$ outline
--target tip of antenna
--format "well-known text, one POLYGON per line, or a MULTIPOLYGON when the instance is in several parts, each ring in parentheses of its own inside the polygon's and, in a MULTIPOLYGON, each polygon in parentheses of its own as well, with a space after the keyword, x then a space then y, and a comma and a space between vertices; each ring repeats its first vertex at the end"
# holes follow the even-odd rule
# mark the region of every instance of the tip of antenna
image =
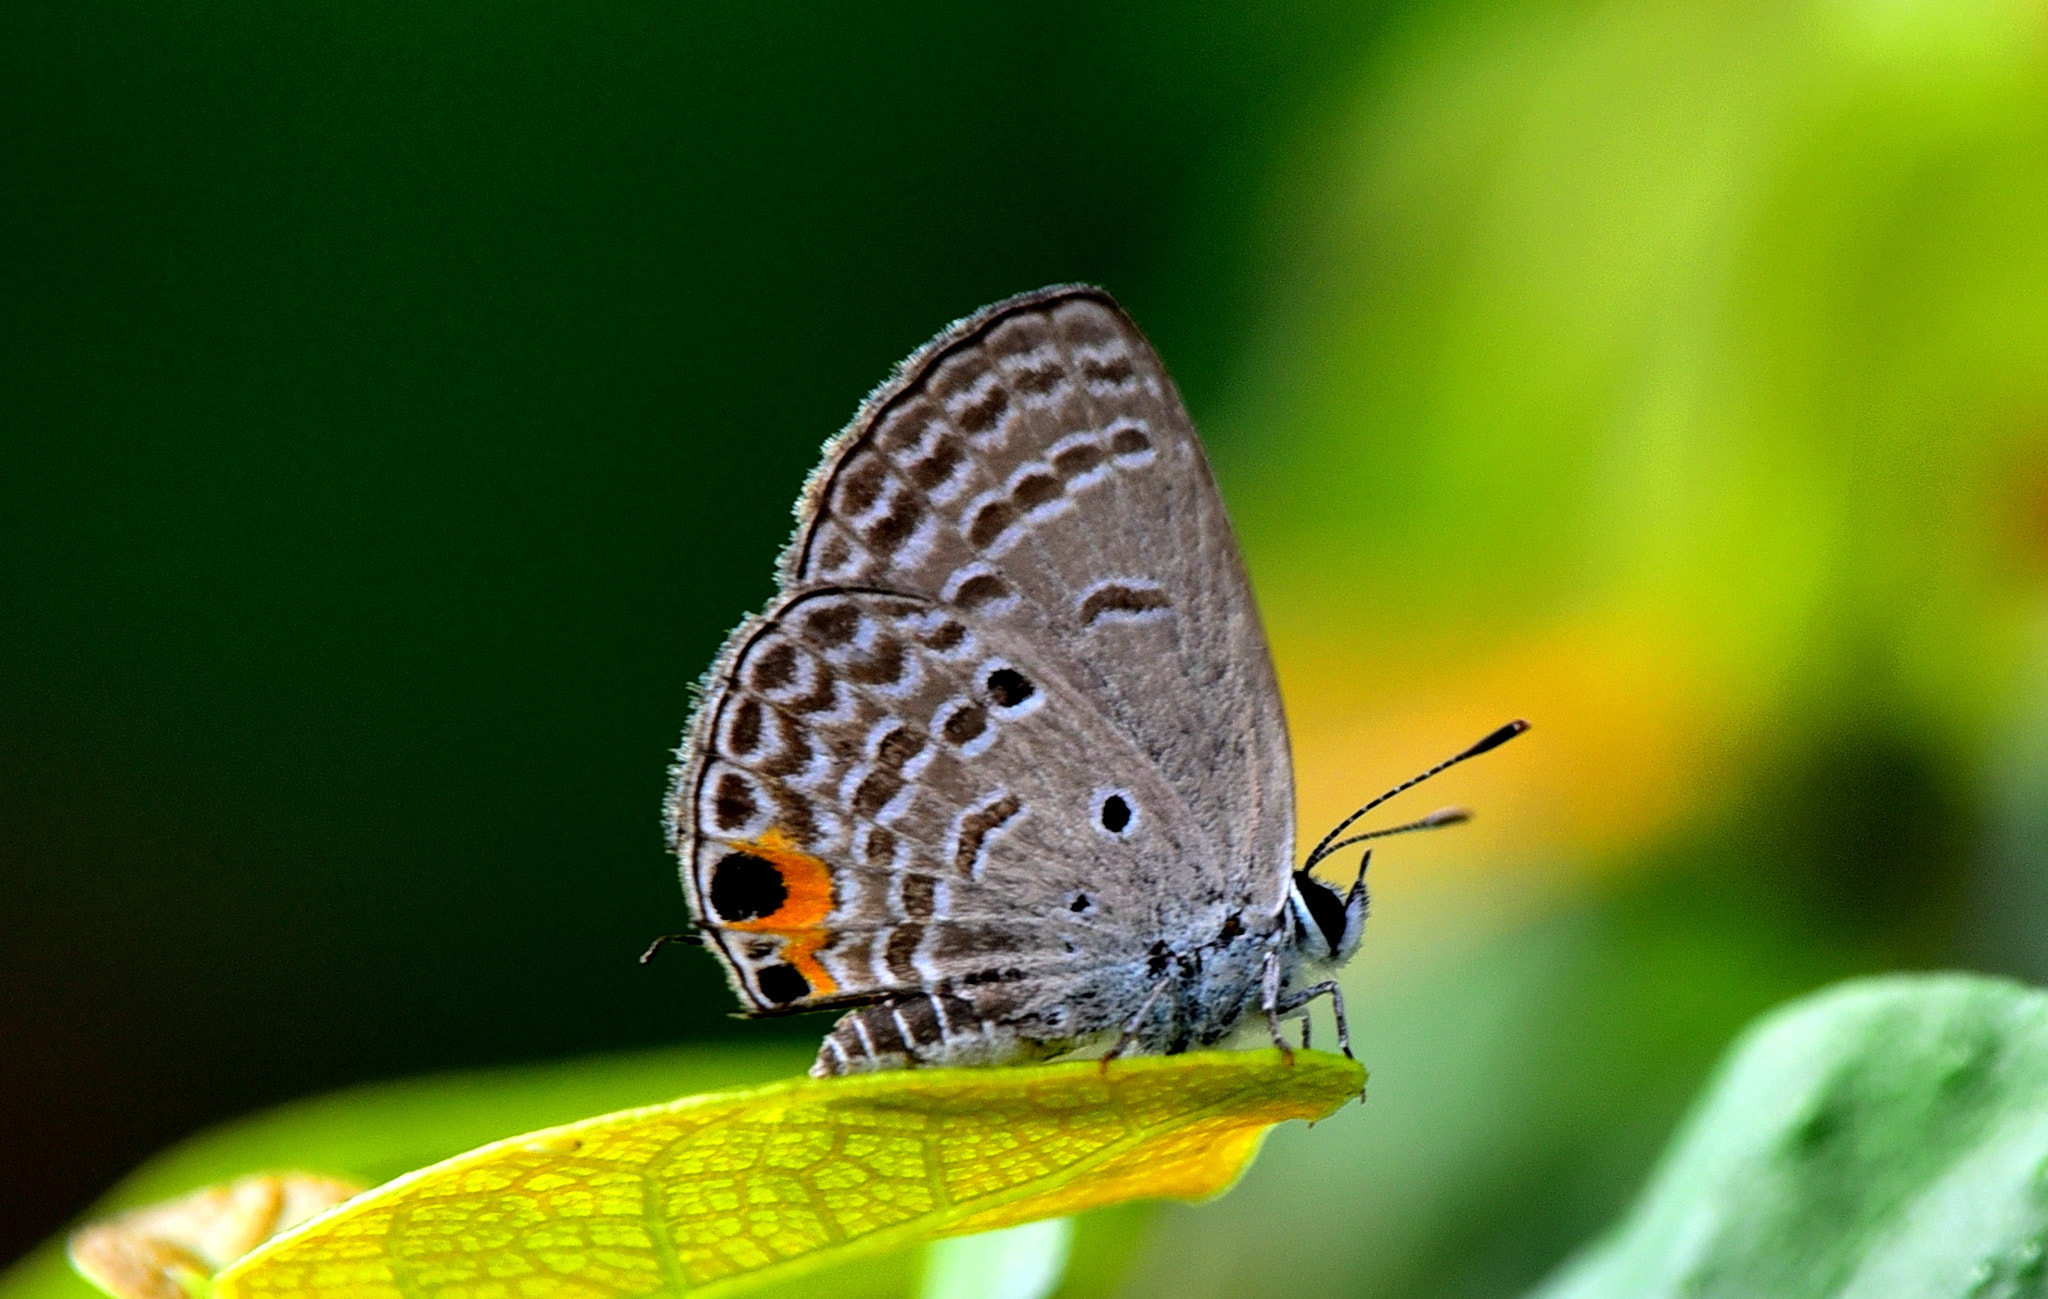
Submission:
POLYGON ((1528 730, 1531 725, 1525 720, 1517 719, 1498 728, 1472 746, 1459 756, 1460 760, 1480 755, 1501 745, 1528 730))
POLYGON ((1417 823, 1418 828, 1436 828, 1464 823, 1473 818, 1470 809, 1455 806, 1444 808, 1430 814, 1417 823))

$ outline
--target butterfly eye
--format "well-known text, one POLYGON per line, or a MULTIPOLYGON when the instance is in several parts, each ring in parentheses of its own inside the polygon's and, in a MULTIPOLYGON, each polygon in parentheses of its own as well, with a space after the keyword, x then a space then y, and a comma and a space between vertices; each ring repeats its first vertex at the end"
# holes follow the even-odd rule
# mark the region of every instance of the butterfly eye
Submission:
POLYGON ((1303 870, 1294 874, 1295 887, 1325 941, 1329 952, 1336 953, 1340 948, 1348 926, 1346 902, 1332 889, 1303 870))

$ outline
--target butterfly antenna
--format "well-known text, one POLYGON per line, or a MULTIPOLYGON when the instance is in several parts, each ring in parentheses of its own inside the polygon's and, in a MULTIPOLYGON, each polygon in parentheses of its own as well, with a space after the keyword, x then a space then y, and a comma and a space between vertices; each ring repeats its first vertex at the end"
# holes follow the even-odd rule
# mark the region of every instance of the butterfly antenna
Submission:
POLYGON ((1470 821, 1472 814, 1469 809, 1458 807, 1446 807, 1414 821, 1391 827, 1353 835, 1330 845, 1322 850, 1319 858, 1311 859, 1311 866, 1315 860, 1327 859, 1347 847, 1366 841, 1412 832, 1442 828, 1470 821))
POLYGON ((1301 869, 1307 870, 1340 848, 1367 838, 1458 823, 1470 816, 1455 809, 1448 809, 1404 826, 1340 841, 1339 836, 1362 817, 1385 802, 1458 764, 1496 748, 1530 728, 1527 721, 1518 719, 1498 728, 1471 746, 1374 798, 1347 817, 1329 832, 1309 855, 1301 869), (1459 812, 1457 816, 1440 821, 1436 819, 1452 812, 1459 812))

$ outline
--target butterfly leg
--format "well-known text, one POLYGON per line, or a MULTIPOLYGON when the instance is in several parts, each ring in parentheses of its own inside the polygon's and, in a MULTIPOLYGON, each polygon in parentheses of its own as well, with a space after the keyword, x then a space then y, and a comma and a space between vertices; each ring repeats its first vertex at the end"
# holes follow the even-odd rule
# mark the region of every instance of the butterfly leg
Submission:
POLYGON ((1136 1012, 1127 1020, 1114 1044, 1100 1059, 1100 1071, 1106 1073, 1110 1061, 1120 1056, 1135 1039, 1138 1030, 1154 1002, 1176 976, 1170 971, 1156 982, 1136 1012))
POLYGON ((1293 1049, 1283 1035, 1281 1024, 1283 1009, 1280 990, 1280 965, 1278 952, 1268 952, 1264 960, 1262 983, 1262 1009, 1266 1018, 1272 1042, 1290 1069, 1293 1064, 1293 1049))
MULTIPOLYGON (((1350 1043, 1348 1024, 1341 987, 1333 980, 1326 980, 1290 994, 1279 1002, 1278 1013, 1287 1013, 1304 1008, 1316 998, 1326 996, 1330 998, 1338 1035, 1340 1049, 1347 1058, 1355 1059, 1350 1043)), ((1304 1049, 1307 1048, 1308 1031, 1306 1017, 1304 1023, 1304 1049)), ((1269 1010, 1269 1018, 1275 1013, 1269 1010)))

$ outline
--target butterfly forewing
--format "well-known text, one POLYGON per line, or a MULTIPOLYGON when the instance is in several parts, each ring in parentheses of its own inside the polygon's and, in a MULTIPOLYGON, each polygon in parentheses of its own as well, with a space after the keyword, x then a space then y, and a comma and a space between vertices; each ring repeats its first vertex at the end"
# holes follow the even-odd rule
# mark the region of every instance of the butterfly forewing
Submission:
POLYGON ((816 474, 799 509, 806 522, 783 562, 783 583, 856 582, 924 593, 1064 654, 1087 681, 1098 703, 1132 734, 1219 833, 1217 839, 1279 864, 1291 858, 1291 770, 1271 662, 1228 521, 1193 426, 1156 352, 1113 300, 1093 289, 1054 289, 999 304, 957 325, 915 356, 871 398, 816 474))
POLYGON ((1225 514, 1194 432, 1158 357, 1117 305, 1100 291, 1073 287, 1023 296, 962 321, 910 359, 831 446, 799 505, 800 529, 783 561, 778 605, 738 630, 710 675, 670 806, 691 906, 757 1009, 784 1009, 995 982, 1031 989, 1053 974, 1124 961, 1207 914, 1277 912, 1292 854, 1292 794, 1286 739, 1269 657, 1225 514))

